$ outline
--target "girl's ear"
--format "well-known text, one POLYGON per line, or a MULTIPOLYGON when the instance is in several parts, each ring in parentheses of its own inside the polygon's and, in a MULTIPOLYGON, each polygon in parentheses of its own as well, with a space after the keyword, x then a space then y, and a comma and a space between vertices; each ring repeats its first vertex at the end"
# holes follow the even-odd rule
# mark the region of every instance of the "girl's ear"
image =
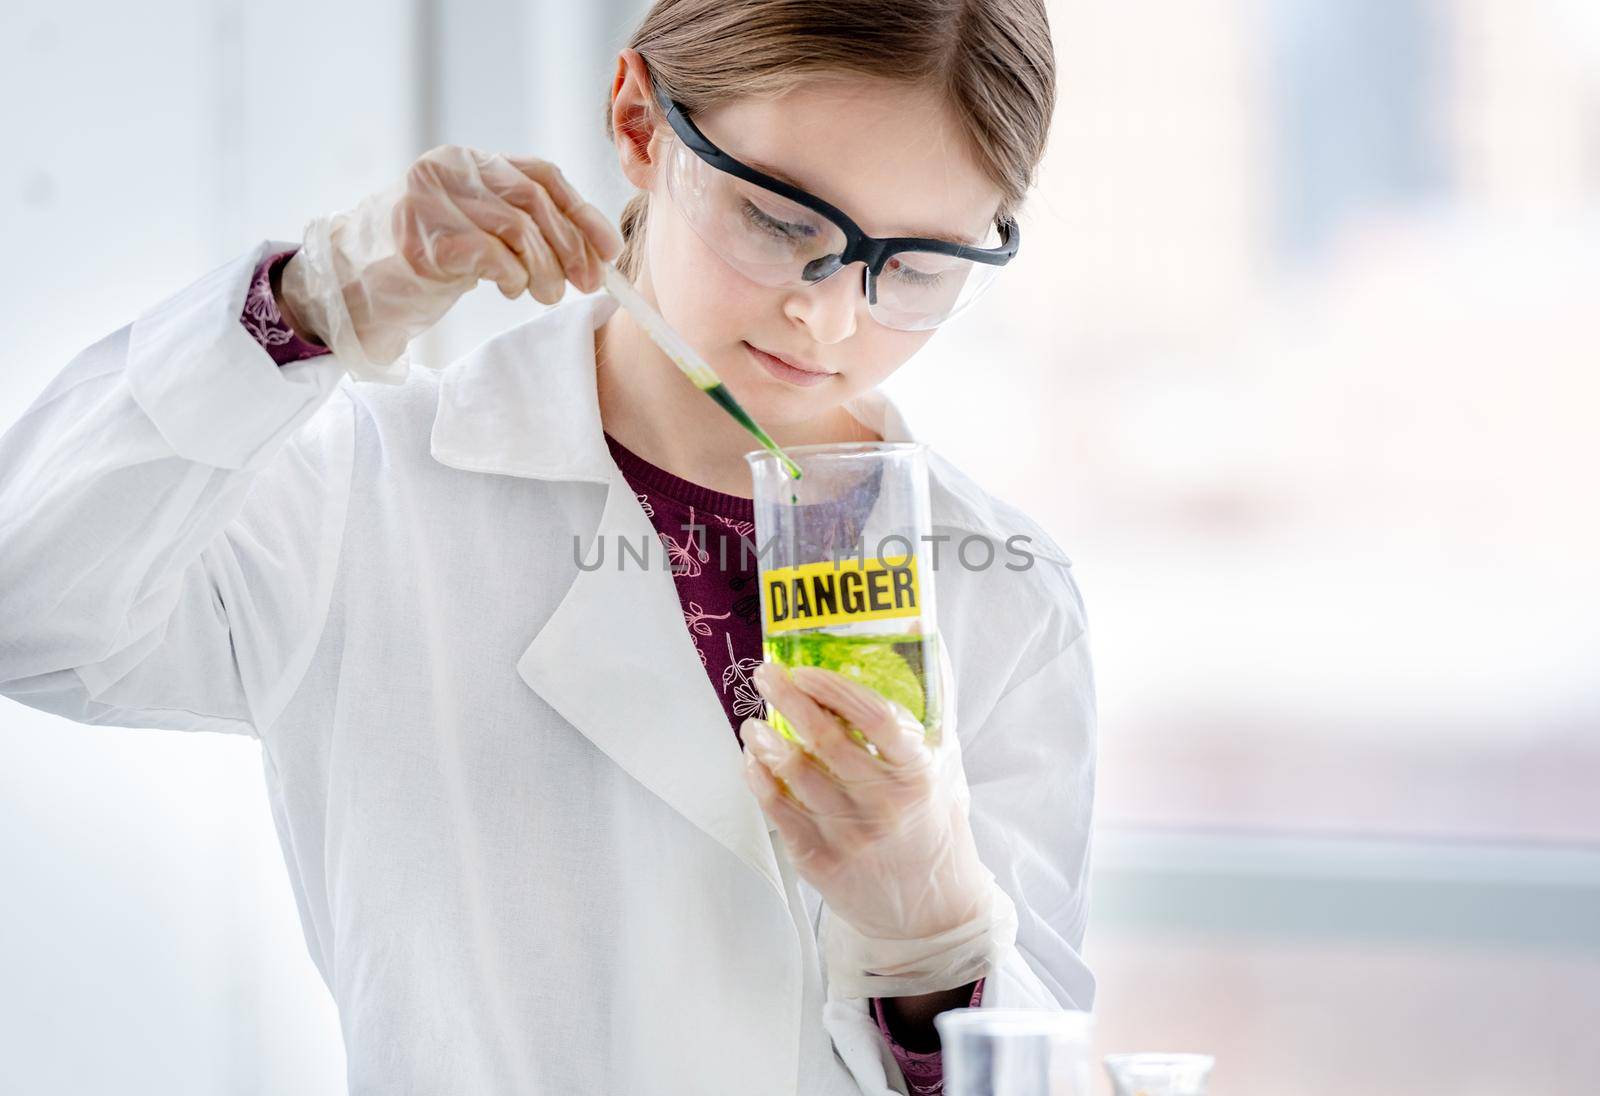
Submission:
POLYGON ((611 93, 611 120, 613 141, 618 150, 620 166, 626 178, 639 190, 652 190, 658 144, 655 140, 657 111, 652 97, 649 73, 642 56, 635 49, 625 48, 619 52, 611 93))

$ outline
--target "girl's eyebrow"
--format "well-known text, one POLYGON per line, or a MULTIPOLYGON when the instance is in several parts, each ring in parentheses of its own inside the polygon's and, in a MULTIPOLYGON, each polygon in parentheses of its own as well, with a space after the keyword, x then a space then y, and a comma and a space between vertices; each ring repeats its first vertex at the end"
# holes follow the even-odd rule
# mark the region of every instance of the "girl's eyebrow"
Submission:
MULTIPOLYGON (((754 159, 742 159, 746 165, 808 193, 814 193, 810 188, 781 169, 754 159)), ((896 235, 911 236, 970 246, 978 246, 979 240, 969 235, 962 235, 933 231, 896 233, 896 235)))

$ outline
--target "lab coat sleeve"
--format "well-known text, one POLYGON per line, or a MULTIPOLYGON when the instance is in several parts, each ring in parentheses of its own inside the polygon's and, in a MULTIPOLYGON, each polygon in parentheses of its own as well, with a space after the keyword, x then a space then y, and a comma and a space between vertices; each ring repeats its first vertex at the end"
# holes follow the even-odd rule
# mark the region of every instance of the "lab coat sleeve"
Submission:
MULTIPOLYGON (((963 765, 971 795, 969 818, 980 857, 1017 908, 1018 934, 986 976, 980 1007, 1091 1010, 1095 981, 1080 953, 1086 925, 1095 757, 1095 691, 1086 630, 1070 642, 1008 688, 974 731, 960 730, 963 765)), ((823 1019, 838 1052, 867 1096, 907 1093, 906 1086, 864 999, 843 998, 830 988, 823 1019)))
POLYGON ((254 270, 265 255, 294 245, 263 241, 79 352, 0 438, 0 694, 81 723, 261 734, 280 713, 308 664, 329 603, 353 472, 353 406, 338 358, 328 355, 278 366, 241 322, 241 308, 254 270))
POLYGON ((1096 982, 1080 954, 1087 920, 1096 741, 1095 692, 1087 631, 1083 632, 1025 679, 1009 686, 978 731, 963 739, 965 770, 971 794, 970 821, 978 851, 1017 909, 1018 937, 986 979, 982 1007, 1091 1010, 1096 982))

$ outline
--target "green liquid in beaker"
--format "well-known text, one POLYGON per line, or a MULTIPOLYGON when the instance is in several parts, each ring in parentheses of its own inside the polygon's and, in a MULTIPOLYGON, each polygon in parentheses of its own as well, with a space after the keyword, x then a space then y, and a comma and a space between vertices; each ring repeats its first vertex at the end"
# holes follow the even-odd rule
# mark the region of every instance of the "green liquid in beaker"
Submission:
MULTIPOLYGON (((847 634, 818 630, 785 631, 763 639, 765 657, 786 667, 815 666, 834 670, 902 705, 922 724, 928 746, 938 746, 940 717, 936 683, 931 696, 927 675, 929 668, 937 675, 938 639, 936 633, 847 634)), ((768 709, 767 721, 784 737, 801 744, 803 739, 774 706, 768 709)), ((850 726, 852 737, 863 746, 867 744, 860 732, 850 726)))

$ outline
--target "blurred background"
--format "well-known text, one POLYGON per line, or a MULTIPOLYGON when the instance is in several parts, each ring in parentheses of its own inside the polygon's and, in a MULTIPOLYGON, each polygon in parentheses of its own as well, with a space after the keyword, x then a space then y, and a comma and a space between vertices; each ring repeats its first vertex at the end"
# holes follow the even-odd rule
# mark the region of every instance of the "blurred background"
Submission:
MULTIPOLYGON (((1047 163, 1023 221, 1025 248, 996 289, 888 382, 916 428, 982 484, 1035 516, 1070 554, 1090 615, 1102 723, 1095 889, 1086 953, 1098 976, 1097 1049, 1214 1052, 1219 1096, 1593 1091, 1600 1068, 1600 517, 1595 480, 1600 464, 1600 7, 1591 0, 1056 0, 1051 6, 1062 88, 1047 163)), ((615 56, 645 5, 621 0, 402 4, 151 0, 140 5, 24 0, 0 10, 0 94, 9 133, 0 215, 11 258, 0 270, 0 429, 9 425, 78 350, 262 239, 297 240, 310 216, 352 205, 441 141, 544 156, 614 217, 628 194, 601 124, 615 56)), ((258 746, 227 736, 78 726, 5 700, 0 725, 0 1092, 343 1093, 339 1018, 306 953, 263 789, 258 746)), ((413 360, 436 368, 543 307, 484 285, 414 346, 413 360)))

